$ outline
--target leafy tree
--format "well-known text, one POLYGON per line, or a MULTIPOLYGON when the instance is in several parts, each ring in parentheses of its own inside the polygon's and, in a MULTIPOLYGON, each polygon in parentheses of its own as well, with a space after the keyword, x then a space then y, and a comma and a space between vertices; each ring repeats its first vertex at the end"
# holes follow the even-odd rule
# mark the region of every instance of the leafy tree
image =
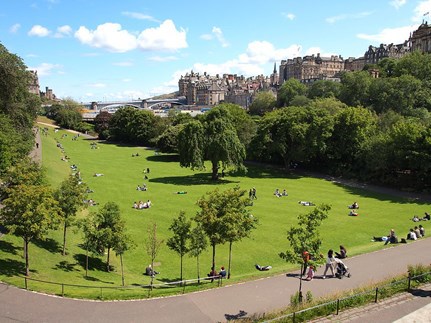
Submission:
POLYGON ((109 135, 109 124, 112 117, 112 116, 109 112, 105 111, 102 111, 95 117, 94 122, 95 126, 95 130, 99 135, 99 139, 108 139, 109 135))
POLYGON ((249 113, 252 115, 258 115, 262 116, 266 113, 271 111, 276 108, 277 104, 277 100, 272 91, 261 91, 256 94, 256 95, 253 101, 249 107, 249 113))
POLYGON ((303 107, 305 107, 309 105, 311 101, 307 96, 303 95, 297 95, 291 100, 290 105, 290 106, 303 107))
POLYGON ((372 79, 368 72, 364 71, 358 72, 346 72, 342 74, 341 81, 341 86, 339 98, 341 101, 350 106, 361 106, 365 107, 369 105, 369 90, 372 80, 372 79))
POLYGON ((49 229, 54 229, 58 223, 60 210, 58 207, 58 203, 54 198, 52 192, 48 186, 40 185, 32 185, 20 184, 7 190, 8 196, 2 203, 4 207, 0 212, 4 224, 13 234, 22 238, 24 242, 25 262, 25 274, 29 277, 29 254, 28 250, 29 242, 35 239, 44 239, 49 229))
POLYGON ((244 170, 243 161, 245 157, 245 149, 243 143, 240 142, 230 114, 224 109, 213 109, 206 113, 202 122, 194 121, 184 125, 179 133, 178 140, 178 144, 180 163, 181 167, 190 167, 193 169, 203 169, 205 160, 209 160, 212 164, 212 180, 218 179, 218 171, 221 165, 224 169, 229 167, 244 170))
POLYGON ((106 264, 108 273, 110 270, 110 250, 116 248, 123 239, 125 232, 125 222, 121 218, 119 205, 114 202, 107 202, 94 216, 97 229, 98 233, 98 249, 103 252, 103 250, 107 249, 107 260, 106 264))
MULTIPOLYGON (((157 224, 155 223, 151 223, 147 230, 147 240, 145 244, 147 254, 150 258, 151 262, 151 268, 154 268, 154 262, 160 249, 164 242, 164 240, 158 238, 157 233, 157 224)), ((155 275, 151 275, 151 287, 153 286, 154 276, 155 275)))
POLYGON ((384 58, 378 62, 378 68, 380 73, 380 77, 390 77, 394 76, 398 60, 399 59, 391 58, 384 58))
POLYGON ((184 255, 188 253, 189 247, 187 243, 190 237, 191 221, 186 219, 184 211, 180 211, 178 218, 174 218, 171 225, 169 229, 174 235, 167 240, 167 245, 170 249, 179 254, 180 258, 180 279, 182 282, 183 276, 183 259, 184 255))
POLYGON ((294 98, 295 97, 299 95, 306 95, 307 91, 307 86, 299 82, 297 79, 291 78, 289 79, 283 83, 278 92, 277 97, 277 103, 278 107, 283 107, 290 106, 291 102, 294 98))
POLYGON ((190 244, 189 248, 191 256, 196 257, 197 263, 197 272, 198 282, 200 282, 200 266, 199 257, 201 253, 205 250, 206 250, 208 242, 205 233, 199 223, 196 227, 191 230, 190 235, 190 244))
POLYGON ((302 276, 304 263, 303 254, 305 251, 312 255, 313 262, 317 264, 321 263, 323 259, 320 249, 322 241, 320 237, 319 228, 323 220, 327 218, 331 207, 325 203, 321 205, 317 206, 307 214, 302 214, 298 215, 298 222, 296 226, 292 226, 287 232, 287 239, 289 243, 289 249, 279 254, 280 257, 288 262, 301 265, 301 269, 299 290, 300 300, 302 299, 302 276))
POLYGON ((156 145, 158 149, 162 152, 167 153, 173 153, 178 152, 178 137, 179 133, 183 126, 182 124, 179 124, 175 126, 168 126, 165 130, 156 140, 156 145))
POLYGON ((84 201, 87 196, 87 186, 82 184, 78 175, 77 174, 71 175, 61 183, 59 188, 54 192, 54 197, 59 203, 61 210, 60 214, 63 221, 63 247, 62 254, 65 255, 66 251, 66 242, 67 228, 74 225, 76 214, 79 210, 81 208, 85 206, 84 201))
POLYGON ((335 82, 327 80, 319 80, 315 82, 313 82, 308 91, 308 96, 310 99, 323 98, 336 98, 339 96, 341 84, 339 82, 335 82))
POLYGON ((82 116, 80 112, 77 107, 65 107, 61 109, 60 109, 57 114, 55 120, 59 126, 64 128, 71 129, 77 129, 79 128, 81 123, 82 123, 82 116))
POLYGON ((234 242, 242 241, 242 239, 250 236, 251 230, 255 229, 258 221, 250 212, 247 207, 249 204, 249 199, 246 195, 246 191, 242 190, 238 187, 223 192, 223 199, 219 202, 224 204, 226 211, 224 223, 226 227, 224 230, 224 234, 229 244, 229 252, 228 273, 227 277, 230 278, 231 274, 232 252, 232 246, 234 242))
POLYGON ((431 54, 424 54, 418 51, 416 51, 404 56, 398 60, 396 65, 394 69, 394 76, 410 75, 422 81, 431 80, 431 54))

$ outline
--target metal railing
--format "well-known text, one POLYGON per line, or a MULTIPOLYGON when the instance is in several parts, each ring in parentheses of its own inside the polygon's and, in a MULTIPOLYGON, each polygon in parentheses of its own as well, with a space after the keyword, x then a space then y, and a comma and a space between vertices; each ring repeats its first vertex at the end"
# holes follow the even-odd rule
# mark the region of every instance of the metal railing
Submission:
MULTIPOLYGON (((384 299, 385 291, 397 285, 400 285, 399 292, 411 290, 412 281, 429 281, 429 279, 420 279, 426 276, 431 276, 431 271, 423 274, 414 276, 409 275, 407 278, 397 280, 363 292, 357 293, 353 295, 313 306, 308 308, 296 311, 268 320, 263 321, 266 323, 282 321, 286 322, 290 321, 295 322, 302 322, 314 318, 331 315, 332 314, 339 315, 340 310, 354 307, 354 304, 361 298, 369 298, 369 300, 360 302, 357 306, 359 306, 373 302, 376 303, 379 301, 379 296, 384 299)), ((392 295, 396 293, 391 293, 392 295)))

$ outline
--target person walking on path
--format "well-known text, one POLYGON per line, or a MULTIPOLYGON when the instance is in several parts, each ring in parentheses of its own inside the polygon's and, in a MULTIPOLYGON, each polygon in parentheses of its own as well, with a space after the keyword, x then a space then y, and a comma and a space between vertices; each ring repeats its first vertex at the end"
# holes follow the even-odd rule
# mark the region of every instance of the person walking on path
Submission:
POLYGON ((331 248, 328 252, 326 262, 325 269, 322 278, 325 280, 328 269, 330 269, 333 277, 335 276, 334 271, 335 257, 334 259, 333 251, 331 248))

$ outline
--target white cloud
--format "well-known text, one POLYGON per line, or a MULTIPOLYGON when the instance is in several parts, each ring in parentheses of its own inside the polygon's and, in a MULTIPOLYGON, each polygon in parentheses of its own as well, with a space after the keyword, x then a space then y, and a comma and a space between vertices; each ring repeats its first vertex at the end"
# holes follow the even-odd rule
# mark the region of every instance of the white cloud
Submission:
POLYGON ((57 28, 57 32, 55 33, 54 37, 59 38, 61 38, 65 36, 69 36, 72 32, 72 28, 68 25, 64 25, 57 28))
POLYGON ((393 43, 398 44, 402 43, 409 38, 410 32, 414 31, 419 26, 403 26, 405 27, 391 28, 387 28, 383 29, 380 33, 372 35, 364 34, 357 34, 357 38, 369 40, 375 42, 388 44, 393 43))
POLYGON ((427 1, 422 1, 415 7, 414 12, 414 16, 412 17, 412 21, 416 23, 421 23, 424 18, 429 18, 429 14, 431 13, 431 0, 425 0, 427 1))
POLYGON ((186 31, 183 29, 177 30, 172 20, 167 19, 157 28, 150 28, 143 31, 139 34, 138 39, 138 45, 140 49, 147 50, 165 50, 174 51, 183 48, 187 48, 188 46, 186 39, 186 31))
POLYGON ((123 15, 136 19, 143 20, 147 20, 156 22, 160 22, 158 20, 153 17, 152 16, 137 12, 133 12, 126 11, 122 12, 123 15))
POLYGON ((40 25, 34 25, 28 33, 29 36, 45 37, 49 35, 50 33, 50 31, 46 28, 40 25))
POLYGON ((113 65, 118 66, 124 67, 128 67, 133 66, 133 63, 129 61, 125 61, 123 62, 119 62, 113 63, 113 65))
POLYGON ((211 40, 213 39, 213 35, 209 34, 204 34, 200 36, 201 39, 206 40, 211 40))
POLYGON ((129 78, 125 78, 125 79, 120 80, 125 83, 131 82, 133 80, 129 78))
POLYGON ((325 19, 326 22, 332 24, 336 22, 341 20, 352 19, 360 19, 369 16, 373 14, 373 12, 358 12, 360 13, 348 14, 342 14, 335 16, 329 17, 325 19))
POLYGON ((390 5, 396 8, 397 9, 398 9, 404 5, 406 4, 407 0, 392 0, 391 2, 390 0, 390 5))
POLYGON ((82 26, 76 31, 74 35, 81 43, 97 48, 102 48, 107 50, 111 52, 126 52, 135 49, 137 45, 136 42, 136 37, 128 32, 127 30, 122 30, 121 24, 113 23, 106 23, 98 26, 94 31, 90 30, 83 26, 82 26))
POLYGON ((17 33, 21 26, 19 23, 15 23, 17 24, 12 25, 9 30, 12 33, 17 33))
POLYGON ((121 25, 117 23, 105 23, 97 26, 96 30, 90 30, 83 25, 76 31, 74 35, 81 43, 97 48, 101 48, 113 52, 123 53, 138 48, 145 50, 168 50, 173 51, 178 49, 187 47, 186 36, 185 29, 177 30, 172 20, 166 20, 156 28, 149 28, 142 31, 137 38, 133 33, 123 29, 121 25))
POLYGON ((153 56, 149 58, 150 61, 161 62, 174 61, 179 59, 175 56, 164 56, 166 57, 158 56, 153 56))
POLYGON ((228 42, 224 38, 222 30, 218 27, 213 27, 212 30, 212 32, 216 38, 220 43, 222 46, 223 47, 227 47, 229 46, 228 42))
POLYGON ((59 70, 62 66, 58 64, 44 63, 43 63, 36 67, 29 67, 30 70, 37 70, 37 72, 39 76, 45 76, 50 75, 55 71, 57 70, 57 73, 61 72, 59 70))
POLYGON ((296 16, 292 13, 282 13, 282 17, 283 16, 288 19, 291 20, 295 19, 296 16))

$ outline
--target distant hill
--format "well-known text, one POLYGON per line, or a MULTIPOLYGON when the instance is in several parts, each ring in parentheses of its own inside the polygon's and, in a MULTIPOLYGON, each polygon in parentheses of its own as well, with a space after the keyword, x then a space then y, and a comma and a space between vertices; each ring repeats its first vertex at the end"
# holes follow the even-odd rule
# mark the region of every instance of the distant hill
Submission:
POLYGON ((174 99, 178 97, 179 93, 179 91, 175 91, 177 92, 168 93, 170 94, 165 94, 157 96, 152 97, 151 99, 158 99, 156 100, 163 99, 174 99))

